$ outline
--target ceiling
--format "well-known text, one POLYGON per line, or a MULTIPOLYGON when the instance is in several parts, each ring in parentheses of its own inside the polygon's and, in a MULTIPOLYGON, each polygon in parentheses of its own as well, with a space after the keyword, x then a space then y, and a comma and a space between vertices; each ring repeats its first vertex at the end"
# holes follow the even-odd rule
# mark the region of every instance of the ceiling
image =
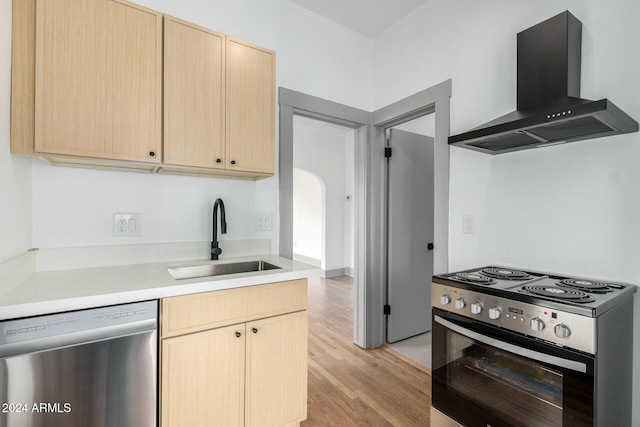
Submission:
POLYGON ((429 0, 320 0, 288 0, 308 10, 355 31, 370 38, 374 38, 412 11, 429 0))

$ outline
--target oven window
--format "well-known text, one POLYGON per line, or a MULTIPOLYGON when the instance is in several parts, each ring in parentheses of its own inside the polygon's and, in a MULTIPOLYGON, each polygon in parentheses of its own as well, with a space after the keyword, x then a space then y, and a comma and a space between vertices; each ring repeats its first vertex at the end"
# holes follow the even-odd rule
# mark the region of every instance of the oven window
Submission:
POLYGON ((524 427, 538 427, 559 426, 563 425, 563 373, 552 369, 535 361, 486 345, 447 329, 446 334, 446 365, 441 367, 439 378, 443 374, 447 388, 465 399, 474 403, 508 423, 524 427))

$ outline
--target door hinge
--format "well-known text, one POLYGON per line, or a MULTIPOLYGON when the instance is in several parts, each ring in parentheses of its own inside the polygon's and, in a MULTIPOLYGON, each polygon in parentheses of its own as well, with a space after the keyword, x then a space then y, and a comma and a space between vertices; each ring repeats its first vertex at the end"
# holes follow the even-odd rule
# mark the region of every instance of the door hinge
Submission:
POLYGON ((388 315, 390 315, 390 305, 386 304, 385 304, 383 308, 383 314, 388 315))
POLYGON ((386 158, 390 158, 392 155, 392 151, 391 147, 385 147, 385 149, 384 154, 386 158))
POLYGON ((432 243, 428 243, 427 248, 430 251, 434 249, 434 244, 432 243))

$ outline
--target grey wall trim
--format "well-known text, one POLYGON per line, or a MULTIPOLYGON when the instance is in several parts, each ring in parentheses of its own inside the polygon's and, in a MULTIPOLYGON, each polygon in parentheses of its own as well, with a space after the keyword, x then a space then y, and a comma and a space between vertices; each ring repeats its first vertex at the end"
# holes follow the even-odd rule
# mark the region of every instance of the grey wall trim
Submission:
POLYGON ((369 231, 368 204, 367 193, 370 186, 370 180, 368 172, 368 143, 372 138, 374 127, 369 125, 360 127, 356 131, 354 161, 355 159, 354 172, 354 248, 354 311, 353 320, 354 326, 353 337, 354 343, 367 349, 367 339, 369 335, 367 325, 368 312, 370 304, 367 300, 368 294, 368 280, 373 274, 367 270, 369 257, 367 252, 369 239, 368 238, 369 231))
POLYGON ((441 99, 450 98, 452 91, 452 81, 449 79, 438 84, 373 112, 372 115, 372 125, 388 128, 435 111, 435 102, 441 99))
POLYGON ((451 86, 450 83, 448 95, 444 94, 435 102, 435 126, 434 149, 434 264, 434 274, 442 274, 449 271, 449 200, 450 160, 450 152, 448 144, 448 138, 450 134, 450 106, 451 86))
POLYGON ((293 259, 293 108, 288 105, 280 105, 279 114, 279 133, 280 137, 279 158, 279 191, 280 207, 279 216, 280 220, 279 233, 279 253, 282 257, 293 259))
POLYGON ((366 327, 365 348, 375 348, 385 343, 385 319, 383 313, 383 308, 385 300, 385 279, 387 272, 387 266, 385 261, 386 227, 385 183, 386 179, 384 149, 386 143, 385 132, 381 127, 372 126, 367 147, 367 173, 368 181, 366 206, 368 222, 367 227, 366 240, 366 268, 367 276, 365 302, 366 306, 366 327))
POLYGON ((280 105, 287 105, 293 107, 297 114, 319 119, 330 122, 356 128, 363 125, 371 124, 371 114, 370 112, 341 104, 281 87, 279 89, 279 101, 280 105))
POLYGON ((434 163, 434 274, 440 274, 448 271, 449 191, 449 155, 448 138, 450 131, 450 99, 452 91, 452 81, 449 79, 437 85, 408 97, 372 113, 373 126, 387 128, 397 125, 429 113, 435 113, 434 163))
POLYGON ((284 88, 279 88, 280 126, 280 256, 292 258, 293 244, 293 115, 298 114, 356 128, 355 159, 355 267, 354 342, 363 348, 374 348, 384 344, 384 316, 382 310, 384 299, 384 277, 386 266, 384 262, 384 224, 386 220, 384 210, 384 129, 435 111, 436 130, 434 154, 435 218, 434 228, 435 234, 434 273, 447 272, 448 262, 448 229, 449 153, 447 139, 449 132, 449 99, 451 95, 451 79, 385 107, 372 113, 284 88))

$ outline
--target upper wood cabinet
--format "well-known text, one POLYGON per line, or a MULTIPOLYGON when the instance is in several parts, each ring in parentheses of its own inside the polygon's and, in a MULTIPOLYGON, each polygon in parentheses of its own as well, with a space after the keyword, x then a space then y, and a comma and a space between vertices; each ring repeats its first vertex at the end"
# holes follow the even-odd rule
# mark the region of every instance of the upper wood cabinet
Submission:
POLYGON ((15 154, 36 155, 55 164, 146 170, 158 172, 218 175, 258 178, 274 175, 275 168, 275 53, 176 18, 165 16, 159 13, 122 0, 13 0, 11 152, 15 154))
POLYGON ((35 152, 41 153, 160 163, 161 155, 162 67, 162 15, 124 1, 102 0, 56 0, 36 2, 35 53, 35 152))
POLYGON ((219 174, 252 177, 261 177, 273 175, 275 168, 275 52, 172 18, 165 18, 165 156, 162 172, 180 172, 204 174, 219 174))
POLYGON ((225 36, 212 31, 172 17, 165 16, 164 25, 164 164, 169 165, 178 165, 222 169, 225 165, 225 36))
POLYGON ((228 169, 250 171, 268 174, 274 174, 275 155, 275 53, 265 49, 228 37, 226 54, 227 62, 227 149, 228 169))

